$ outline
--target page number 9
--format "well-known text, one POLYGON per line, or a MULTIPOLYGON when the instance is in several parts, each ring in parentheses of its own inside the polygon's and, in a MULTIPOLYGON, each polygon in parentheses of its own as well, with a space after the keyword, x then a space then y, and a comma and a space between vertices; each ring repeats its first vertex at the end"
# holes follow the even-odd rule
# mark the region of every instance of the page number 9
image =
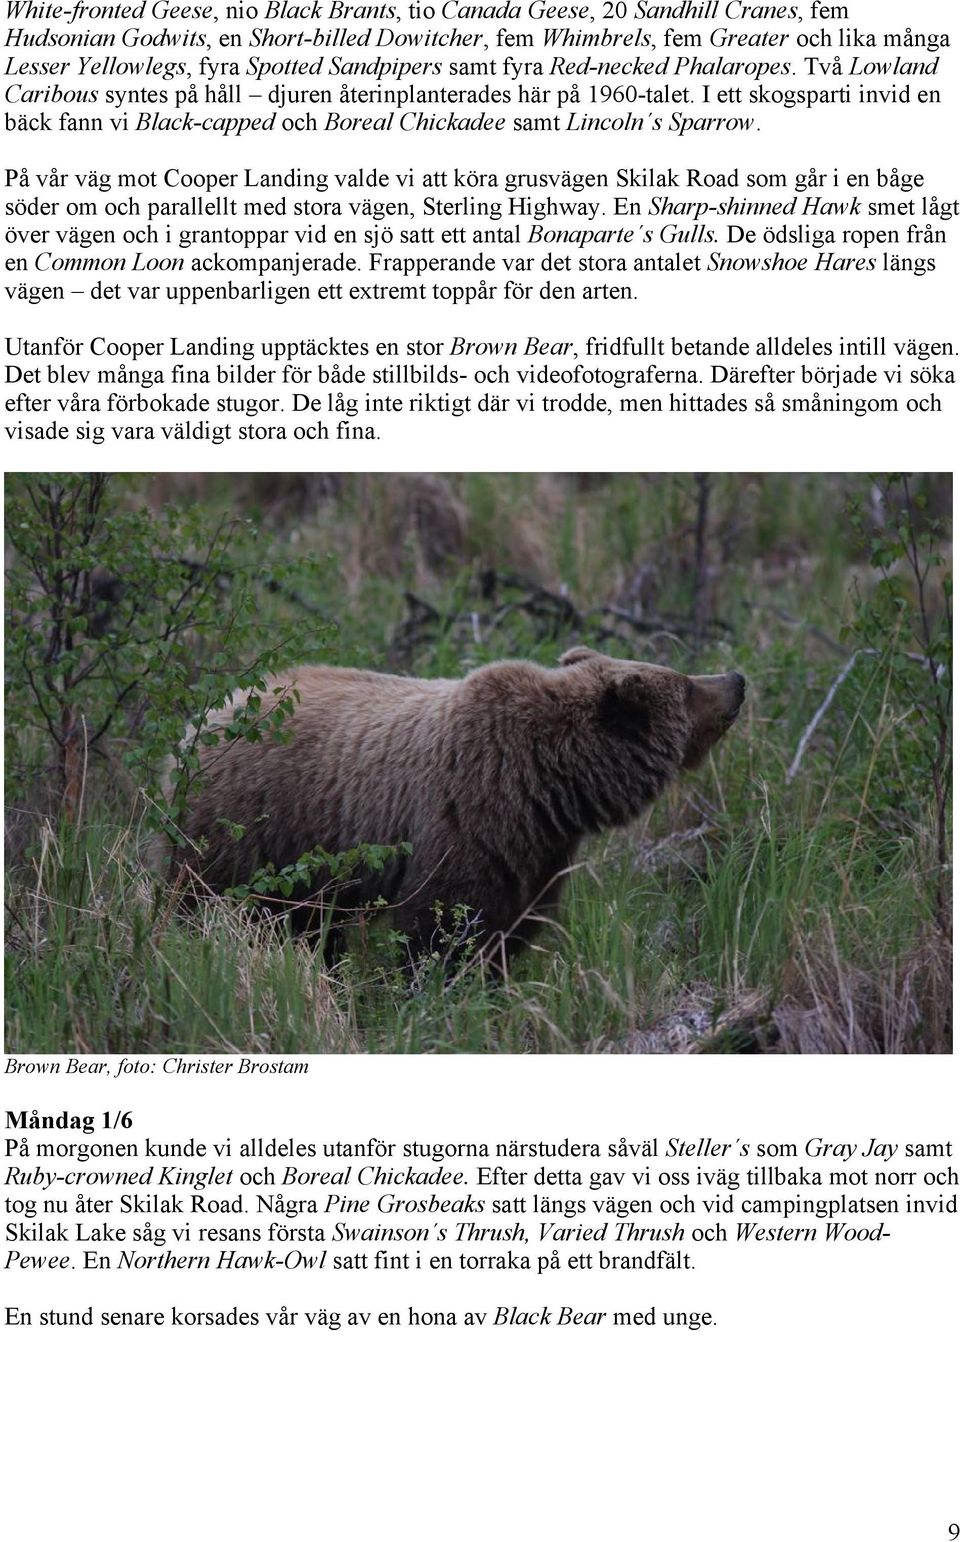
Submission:
POLYGON ((953 1523, 948 1526, 948 1536, 951 1542, 957 1542, 960 1537, 960 1524, 956 1523, 953 1523))

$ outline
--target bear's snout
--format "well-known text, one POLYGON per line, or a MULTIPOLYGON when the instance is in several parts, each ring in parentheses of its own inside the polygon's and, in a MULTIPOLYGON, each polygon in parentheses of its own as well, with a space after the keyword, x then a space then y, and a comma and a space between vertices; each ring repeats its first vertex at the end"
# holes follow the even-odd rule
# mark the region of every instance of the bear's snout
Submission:
POLYGON ((742 674, 732 670, 726 678, 730 681, 730 691, 733 704, 731 710, 731 720, 738 714, 746 695, 746 679, 742 674))
POLYGON ((719 710, 724 713, 731 712, 736 713, 742 705, 746 695, 746 678, 737 671, 730 671, 721 675, 692 677, 695 688, 695 701, 701 711, 719 710))
POLYGON ((695 768, 736 719, 746 696, 746 678, 737 671, 730 671, 722 675, 692 677, 691 726, 689 741, 683 764, 685 769, 695 768))

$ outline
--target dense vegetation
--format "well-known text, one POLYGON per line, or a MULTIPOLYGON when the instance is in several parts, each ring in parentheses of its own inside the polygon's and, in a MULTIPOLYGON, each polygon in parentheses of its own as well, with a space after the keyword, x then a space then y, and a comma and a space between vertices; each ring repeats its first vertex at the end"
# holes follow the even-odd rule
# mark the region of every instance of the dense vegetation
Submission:
MULTIPOLYGON (((950 481, 936 476, 472 476, 444 478, 7 478, 7 1050, 240 1050, 281 1051, 938 1052, 950 1049, 950 481), (147 860, 157 829, 170 828, 193 768, 187 755, 165 791, 161 771, 189 719, 288 662, 319 660, 441 676, 505 655, 550 662, 575 641, 697 672, 738 667, 751 682, 742 718, 708 763, 633 827, 586 846, 560 915, 504 986, 470 963, 452 972, 440 955, 412 981, 400 964, 402 944, 373 913, 360 917, 346 958, 328 971, 319 952, 252 916, 249 899, 214 899, 187 916, 147 860)), ((236 733, 283 732, 284 709, 266 699, 236 733)))

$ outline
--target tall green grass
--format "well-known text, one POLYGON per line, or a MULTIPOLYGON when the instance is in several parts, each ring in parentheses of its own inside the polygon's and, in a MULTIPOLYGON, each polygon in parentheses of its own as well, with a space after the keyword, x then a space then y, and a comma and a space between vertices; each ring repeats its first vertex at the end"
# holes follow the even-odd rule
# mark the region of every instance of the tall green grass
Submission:
MULTIPOLYGON (((750 682, 741 718, 698 774, 681 782, 636 826, 585 844, 558 915, 502 982, 474 962, 451 969, 440 959, 411 978, 385 928, 358 929, 342 962, 328 971, 319 952, 223 899, 185 916, 145 861, 149 838, 137 797, 91 766, 80 824, 62 826, 34 789, 43 781, 43 745, 16 745, 22 818, 14 836, 7 891, 6 1046, 11 1052, 132 1051, 499 1053, 762 1051, 944 1051, 950 1043, 950 948, 935 914, 936 861, 932 810, 909 687, 882 657, 864 658, 845 681, 788 782, 787 770, 842 661, 836 640, 850 620, 853 589, 867 581, 861 550, 843 521, 824 512, 824 479, 768 478, 745 490, 740 480, 716 478, 711 531, 711 613, 727 626, 697 646, 683 635, 608 639, 603 646, 697 672, 738 667, 750 682)), ((538 555, 540 581, 567 587, 581 610, 611 598, 644 563, 653 571, 651 607, 683 614, 691 599, 689 489, 666 477, 642 490, 625 476, 584 492, 539 490, 533 478, 464 477, 458 490, 471 511, 467 561, 429 583, 430 603, 451 617, 476 606, 476 570, 538 555)), ((398 667, 391 650, 411 572, 344 572, 333 523, 295 534, 323 554, 311 592, 324 659, 366 667, 398 667)), ((545 634, 519 610, 502 627, 480 638, 454 623, 432 629, 402 666, 430 675, 456 674, 498 655, 554 660, 576 638, 545 634)), ((303 658, 315 656, 306 622, 303 658)))

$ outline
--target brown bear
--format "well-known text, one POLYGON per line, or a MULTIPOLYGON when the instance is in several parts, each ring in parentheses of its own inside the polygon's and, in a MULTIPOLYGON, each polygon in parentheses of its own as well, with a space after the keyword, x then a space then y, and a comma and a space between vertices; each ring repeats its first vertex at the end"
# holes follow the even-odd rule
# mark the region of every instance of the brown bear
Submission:
POLYGON ((392 857, 382 871, 365 870, 333 888, 328 877, 294 893, 293 921, 316 928, 321 913, 332 945, 347 914, 383 898, 393 927, 408 936, 412 955, 432 946, 440 917, 470 915, 487 956, 504 960, 554 907, 582 837, 632 821, 675 775, 698 764, 737 717, 746 689, 740 673, 693 677, 651 664, 621 661, 579 646, 564 654, 557 669, 513 660, 481 666, 462 679, 418 679, 329 666, 305 666, 272 681, 260 697, 269 706, 283 696, 294 703, 285 741, 265 732, 257 742, 223 737, 243 699, 233 699, 194 728, 202 770, 187 805, 173 866, 190 868, 215 892, 246 882, 269 863, 278 872, 318 847, 332 854, 367 845, 411 848, 392 857))

